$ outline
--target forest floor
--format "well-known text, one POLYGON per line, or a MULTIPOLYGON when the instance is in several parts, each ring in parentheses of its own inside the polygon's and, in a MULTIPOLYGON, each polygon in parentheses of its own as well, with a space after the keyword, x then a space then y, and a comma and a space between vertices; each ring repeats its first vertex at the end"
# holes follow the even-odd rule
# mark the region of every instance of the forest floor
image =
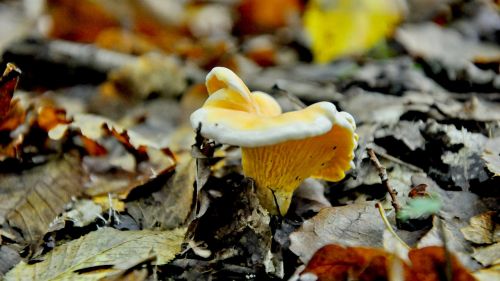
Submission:
MULTIPOLYGON (((406 11, 380 42, 349 55, 349 47, 328 46, 328 35, 322 47, 340 53, 321 64, 323 51, 314 50, 303 37, 301 18, 312 9, 305 1, 278 0, 268 1, 171 1, 162 8, 142 7, 139 1, 125 1, 120 6, 110 1, 29 1, 25 3, 45 3, 45 10, 29 11, 17 1, 0 1, 0 66, 6 70, 0 82, 0 279, 13 280, 311 280, 423 280, 500 280, 500 37, 499 4, 491 1, 407 1, 406 11), (216 65, 232 69, 252 91, 263 91, 275 98, 285 112, 299 110, 316 102, 327 101, 354 117, 359 138, 354 159, 354 166, 339 183, 307 178, 294 193, 288 213, 274 216, 260 205, 253 180, 243 176, 240 147, 216 143, 204 138, 189 124, 190 113, 202 106, 206 98, 205 76, 216 65), (285 21, 283 13, 288 10, 297 12, 297 20, 285 21), (261 13, 275 4, 272 14, 261 13)), ((376 30, 339 25, 337 36, 349 44, 376 30)), ((363 20, 372 16, 361 0, 357 9, 363 20)))

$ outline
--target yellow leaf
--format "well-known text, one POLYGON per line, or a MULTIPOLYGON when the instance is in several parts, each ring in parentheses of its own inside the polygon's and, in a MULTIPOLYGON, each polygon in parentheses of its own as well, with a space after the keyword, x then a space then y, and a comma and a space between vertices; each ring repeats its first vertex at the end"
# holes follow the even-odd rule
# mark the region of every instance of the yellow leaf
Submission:
POLYGON ((43 256, 44 261, 34 264, 20 263, 5 275, 5 280, 98 280, 104 277, 114 275, 123 270, 123 264, 135 265, 137 261, 142 261, 151 257, 156 259, 158 265, 165 264, 172 260, 181 249, 181 245, 187 228, 181 228, 170 231, 151 231, 147 230, 137 231, 121 231, 111 228, 104 228, 88 234, 80 238, 57 247, 52 251, 43 256))
POLYGON ((402 10, 399 4, 399 0, 313 0, 308 3, 304 16, 304 26, 310 37, 312 45, 311 48, 316 62, 325 63, 344 55, 360 53, 372 47, 378 42, 390 34, 401 19, 402 17, 402 10))

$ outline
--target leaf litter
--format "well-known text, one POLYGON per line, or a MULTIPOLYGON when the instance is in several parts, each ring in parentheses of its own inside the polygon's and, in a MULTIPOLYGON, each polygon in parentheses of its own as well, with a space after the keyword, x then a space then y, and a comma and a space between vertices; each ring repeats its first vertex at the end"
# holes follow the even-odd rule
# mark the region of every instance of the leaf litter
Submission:
MULTIPOLYGON (((314 31, 314 20, 330 17, 340 9, 368 20, 380 11, 363 1, 356 10, 347 0, 331 7, 286 0, 203 3, 142 1, 122 3, 83 1, 77 5, 66 0, 29 1, 46 3, 48 9, 27 11, 31 17, 1 17, 2 26, 23 25, 19 33, 1 29, 2 66, 12 61, 23 75, 3 76, 0 85, 0 271, 6 279, 52 279, 56 273, 63 279, 106 280, 158 280, 269 279, 346 277, 393 278, 425 272, 431 280, 441 280, 452 269, 452 277, 471 281, 470 272, 480 281, 498 278, 498 141, 499 133, 498 17, 495 4, 484 1, 448 1, 421 6, 421 1, 410 1, 402 10, 388 10, 391 18, 364 36, 344 36, 342 29, 365 30, 366 26, 336 17, 340 41, 331 42, 325 25, 314 31), (235 71, 252 90, 261 90, 272 94, 287 112, 318 101, 329 101, 354 115, 360 136, 354 168, 339 184, 307 179, 296 192, 287 216, 271 216, 258 203, 252 180, 242 178, 240 149, 203 140, 189 126, 189 114, 201 106, 208 95, 203 84, 207 72, 214 66, 225 66, 235 71), (404 220, 396 217, 391 198, 365 150, 372 148, 386 172, 401 208, 420 214, 404 220), (348 267, 316 271, 309 262, 319 255, 329 259, 364 261, 365 267, 348 267), (52 24, 37 23, 37 39, 26 38, 26 30, 41 13, 52 24), (440 209, 411 205, 430 196, 441 201, 440 209), (355 39, 365 43, 354 48, 341 48, 355 39), (407 250, 388 228, 412 248, 407 250), (50 261, 58 270, 43 269, 50 261), (337 249, 331 253, 319 249, 323 247, 337 249), (92 255, 92 249, 107 251, 92 255), (68 259, 64 252, 76 254, 68 259), (381 203, 382 213, 374 205, 381 203), (309 22, 302 21, 307 13, 309 22)), ((9 3, 0 5, 17 14, 23 9, 9 3)))

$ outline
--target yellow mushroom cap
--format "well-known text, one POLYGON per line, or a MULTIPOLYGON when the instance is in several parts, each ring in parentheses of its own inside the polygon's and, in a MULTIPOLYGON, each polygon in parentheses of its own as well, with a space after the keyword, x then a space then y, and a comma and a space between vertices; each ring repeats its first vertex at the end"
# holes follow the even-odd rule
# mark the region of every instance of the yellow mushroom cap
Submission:
POLYGON ((191 114, 191 125, 196 129, 201 123, 201 134, 218 142, 242 147, 242 164, 245 175, 254 179, 257 186, 257 192, 262 205, 272 213, 278 213, 276 203, 279 207, 279 213, 284 214, 288 209, 293 192, 304 179, 311 176, 333 181, 337 181, 345 177, 345 172, 352 167, 353 151, 357 144, 357 136, 354 132, 356 126, 353 118, 349 113, 337 111, 334 105, 328 102, 319 102, 298 111, 282 113, 279 105, 270 95, 260 92, 251 92, 236 74, 226 68, 216 67, 207 76, 206 85, 210 96, 202 107, 191 114))

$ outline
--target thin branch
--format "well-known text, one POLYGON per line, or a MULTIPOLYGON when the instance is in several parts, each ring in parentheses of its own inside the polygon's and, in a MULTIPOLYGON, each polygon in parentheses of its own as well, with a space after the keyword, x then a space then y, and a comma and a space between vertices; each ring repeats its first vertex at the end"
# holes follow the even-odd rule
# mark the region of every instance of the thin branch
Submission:
POLYGON ((437 219, 440 232, 441 238, 443 242, 443 246, 445 257, 445 271, 446 281, 450 281, 453 280, 453 272, 451 260, 451 255, 448 249, 448 243, 445 231, 445 228, 442 220, 438 217, 437 219))
POLYGON ((281 213, 279 204, 277 200, 277 198, 274 192, 274 190, 273 190, 269 188, 269 189, 271 192, 273 196, 275 205, 277 209, 277 212, 280 218, 283 218, 283 215, 281 213))
POLYGON ((387 230, 404 246, 408 249, 411 249, 411 247, 404 242, 396 233, 393 229, 387 218, 385 214, 385 212, 381 204, 379 203, 374 204, 379 211, 381 217, 385 225, 387 230))
POLYGON ((370 159, 375 166, 377 170, 382 183, 387 190, 391 198, 391 203, 396 212, 396 216, 399 212, 401 207, 400 206, 397 199, 397 193, 390 185, 386 170, 380 163, 372 148, 367 148, 367 152, 370 158, 370 159))

